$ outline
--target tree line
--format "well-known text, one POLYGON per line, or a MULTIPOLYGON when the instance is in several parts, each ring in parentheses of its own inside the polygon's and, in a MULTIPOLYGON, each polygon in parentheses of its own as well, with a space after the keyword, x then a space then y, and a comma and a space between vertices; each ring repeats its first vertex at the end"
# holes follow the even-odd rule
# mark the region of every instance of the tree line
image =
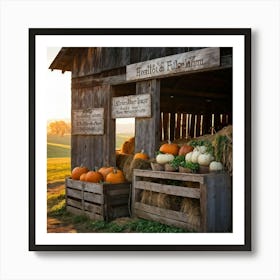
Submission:
POLYGON ((48 135, 52 135, 63 136, 66 134, 70 134, 71 132, 71 124, 70 122, 66 122, 62 120, 57 120, 59 121, 53 121, 49 123, 48 122, 47 131, 48 135))

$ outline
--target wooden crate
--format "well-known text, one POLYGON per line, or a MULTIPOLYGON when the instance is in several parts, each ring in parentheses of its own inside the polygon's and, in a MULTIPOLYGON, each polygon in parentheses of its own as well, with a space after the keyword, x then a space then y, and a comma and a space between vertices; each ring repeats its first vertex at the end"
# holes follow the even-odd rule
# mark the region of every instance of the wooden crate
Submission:
POLYGON ((232 193, 231 180, 230 176, 224 173, 216 174, 209 173, 207 174, 197 174, 173 172, 140 170, 135 169, 133 177, 132 198, 132 216, 155 221, 165 224, 198 232, 232 232, 232 193), (191 198, 200 200, 200 207, 199 224, 195 225, 190 222, 190 218, 187 213, 153 206, 141 202, 141 193, 143 190, 155 192, 183 198, 191 198), (178 182, 197 182, 198 187, 194 188, 191 187, 181 186, 178 182), (177 181, 177 186, 173 184, 177 181))
POLYGON ((71 179, 67 177, 66 182, 66 210, 74 214, 81 215, 85 215, 94 220, 101 220, 110 221, 116 218, 121 217, 129 216, 129 205, 130 189, 131 185, 130 183, 114 184, 110 184, 104 183, 104 184, 85 182, 71 179))

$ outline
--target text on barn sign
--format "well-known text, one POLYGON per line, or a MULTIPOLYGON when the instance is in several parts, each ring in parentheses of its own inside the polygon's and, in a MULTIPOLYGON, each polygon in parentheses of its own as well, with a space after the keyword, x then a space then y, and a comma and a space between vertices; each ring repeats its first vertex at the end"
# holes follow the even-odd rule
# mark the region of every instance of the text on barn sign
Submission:
POLYGON ((77 110, 73 110, 72 127, 72 134, 75 135, 84 135, 82 134, 91 135, 103 135, 104 133, 104 108, 92 108, 94 109, 77 110))
POLYGON ((136 80, 149 78, 190 71, 209 68, 221 65, 220 64, 220 48, 206 48, 202 49, 169 56, 142 62, 129 65, 127 65, 126 70, 126 80, 136 80))
POLYGON ((134 95, 118 97, 114 97, 112 100, 112 118, 120 118, 141 117, 151 117, 151 95, 149 94, 140 94, 138 95, 134 95))

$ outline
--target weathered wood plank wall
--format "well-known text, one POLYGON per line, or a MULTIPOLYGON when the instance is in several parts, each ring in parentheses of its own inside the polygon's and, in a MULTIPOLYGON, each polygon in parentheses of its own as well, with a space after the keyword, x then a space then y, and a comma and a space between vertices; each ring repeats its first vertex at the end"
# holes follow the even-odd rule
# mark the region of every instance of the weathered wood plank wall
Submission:
POLYGON ((111 110, 109 110, 110 106, 111 88, 108 84, 101 86, 97 86, 89 88, 77 89, 72 89, 72 112, 76 109, 99 108, 104 108, 104 135, 72 135, 71 140, 71 163, 72 167, 82 165, 86 166, 91 169, 105 165, 111 165, 115 162, 114 153, 114 143, 109 139, 115 138, 115 134, 114 121, 111 117, 111 110))
POLYGON ((184 48, 180 47, 168 48, 148 47, 142 48, 136 48, 104 47, 103 48, 97 47, 93 47, 89 48, 85 48, 78 53, 74 61, 72 75, 73 78, 102 72, 117 68, 123 67, 129 64, 161 57, 188 51, 199 49, 202 48, 186 47, 184 48))

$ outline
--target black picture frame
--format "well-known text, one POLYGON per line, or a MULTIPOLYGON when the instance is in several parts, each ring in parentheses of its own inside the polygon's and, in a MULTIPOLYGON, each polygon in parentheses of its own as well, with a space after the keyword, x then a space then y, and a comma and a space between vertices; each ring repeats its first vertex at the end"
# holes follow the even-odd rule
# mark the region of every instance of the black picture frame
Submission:
POLYGON ((171 29, 81 29, 31 28, 29 31, 29 250, 32 251, 250 251, 251 249, 251 28, 219 28, 171 29), (244 244, 212 245, 195 244, 189 245, 182 244, 180 245, 167 244, 161 245, 144 245, 140 244, 126 245, 105 245, 89 244, 85 245, 75 244, 40 244, 36 243, 36 225, 35 221, 36 211, 36 192, 37 192, 35 180, 36 172, 36 110, 35 106, 36 98, 36 80, 35 76, 36 70, 35 58, 36 48, 36 36, 46 36, 49 35, 61 36, 70 35, 83 35, 87 36, 94 35, 151 35, 155 36, 160 35, 179 35, 183 36, 188 35, 196 35, 244 36, 244 93, 245 91, 244 101, 245 107, 243 108, 245 118, 244 129, 244 152, 245 169, 244 186, 245 184, 244 195, 245 200, 244 215, 245 224, 244 229, 244 244))

